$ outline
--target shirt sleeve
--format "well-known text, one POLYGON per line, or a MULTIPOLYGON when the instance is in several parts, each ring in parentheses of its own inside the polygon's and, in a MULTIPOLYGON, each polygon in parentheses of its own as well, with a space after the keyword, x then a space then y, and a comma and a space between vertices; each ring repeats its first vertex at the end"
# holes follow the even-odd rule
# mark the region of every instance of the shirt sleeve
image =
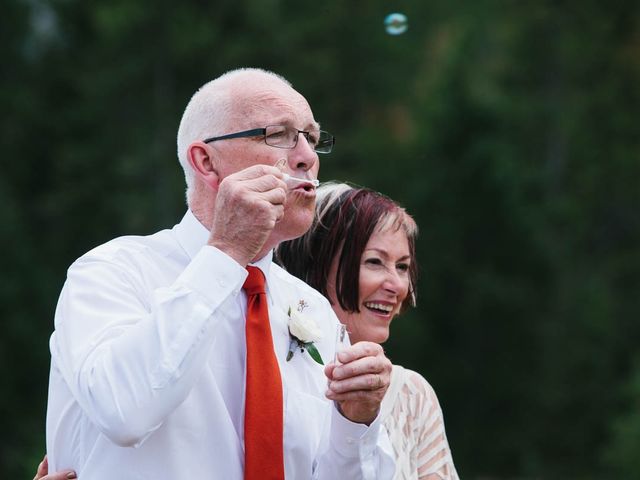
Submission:
POLYGON ((318 469, 314 478, 321 480, 332 480, 338 478, 373 480, 391 479, 394 475, 395 467, 393 452, 386 430, 382 428, 380 415, 368 426, 351 422, 339 413, 338 409, 334 407, 332 413, 329 446, 326 452, 321 456, 318 469))
POLYGON ((224 303, 238 296, 247 271, 223 253, 212 247, 203 247, 183 272, 168 286, 150 291, 144 284, 144 278, 136 273, 135 263, 117 261, 111 257, 94 254, 83 257, 71 267, 56 310, 56 329, 51 340, 52 360, 59 368, 74 396, 88 417, 115 443, 122 446, 140 445, 186 397, 201 371, 220 322, 227 320, 220 311, 224 303))

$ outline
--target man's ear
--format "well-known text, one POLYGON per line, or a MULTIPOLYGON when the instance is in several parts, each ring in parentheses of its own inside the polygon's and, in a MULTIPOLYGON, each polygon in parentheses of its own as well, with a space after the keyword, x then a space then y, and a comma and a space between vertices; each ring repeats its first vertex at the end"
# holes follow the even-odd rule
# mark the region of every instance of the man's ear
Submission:
POLYGON ((197 177, 201 179, 206 185, 215 190, 217 190, 219 183, 218 160, 214 158, 212 149, 208 147, 208 145, 202 142, 195 142, 188 146, 187 154, 187 158, 190 165, 197 177))

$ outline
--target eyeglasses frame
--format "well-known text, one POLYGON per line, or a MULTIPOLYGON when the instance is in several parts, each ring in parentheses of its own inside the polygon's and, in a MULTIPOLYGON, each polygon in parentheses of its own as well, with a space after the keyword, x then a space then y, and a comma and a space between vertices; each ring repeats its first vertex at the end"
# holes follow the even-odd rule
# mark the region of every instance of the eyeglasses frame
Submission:
MULTIPOLYGON (((292 149, 297 146, 299 135, 302 134, 308 142, 310 133, 312 132, 299 130, 294 128, 298 133, 294 145, 290 147, 285 147, 274 145, 267 143, 266 131, 268 127, 275 127, 280 126, 288 128, 293 128, 282 125, 269 125, 262 128, 257 128, 208 138, 202 141, 205 143, 209 143, 221 140, 262 136, 266 144, 275 148, 292 149)), ((335 137, 328 132, 320 130, 320 134, 324 133, 330 137, 329 151, 325 151, 317 150, 317 147, 313 149, 317 153, 327 154, 331 152, 335 143, 335 137)))

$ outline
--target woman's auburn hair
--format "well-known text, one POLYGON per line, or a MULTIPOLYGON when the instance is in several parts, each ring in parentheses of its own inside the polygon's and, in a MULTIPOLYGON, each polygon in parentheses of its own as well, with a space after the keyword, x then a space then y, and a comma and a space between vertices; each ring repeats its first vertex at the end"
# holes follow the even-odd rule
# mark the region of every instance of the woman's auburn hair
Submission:
POLYGON ((290 273, 304 281, 328 298, 327 288, 330 269, 334 258, 338 258, 335 289, 336 299, 344 311, 359 312, 359 280, 361 257, 368 242, 374 231, 403 230, 407 236, 410 257, 409 268, 409 293, 403 303, 401 312, 410 306, 415 306, 416 298, 417 264, 415 252, 415 243, 418 231, 415 221, 399 204, 383 194, 364 187, 357 187, 342 183, 326 182, 317 189, 316 212, 310 229, 301 237, 281 243, 276 250, 276 261, 290 273))

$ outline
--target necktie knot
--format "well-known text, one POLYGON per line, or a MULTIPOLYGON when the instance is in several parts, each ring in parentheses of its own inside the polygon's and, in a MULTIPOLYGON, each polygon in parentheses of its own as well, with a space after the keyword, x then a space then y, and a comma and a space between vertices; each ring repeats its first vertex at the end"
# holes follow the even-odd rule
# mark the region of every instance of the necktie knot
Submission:
POLYGON ((256 267, 251 266, 247 266, 246 268, 249 274, 244 283, 243 288, 248 296, 266 293, 265 286, 265 279, 264 275, 260 269, 256 267))

